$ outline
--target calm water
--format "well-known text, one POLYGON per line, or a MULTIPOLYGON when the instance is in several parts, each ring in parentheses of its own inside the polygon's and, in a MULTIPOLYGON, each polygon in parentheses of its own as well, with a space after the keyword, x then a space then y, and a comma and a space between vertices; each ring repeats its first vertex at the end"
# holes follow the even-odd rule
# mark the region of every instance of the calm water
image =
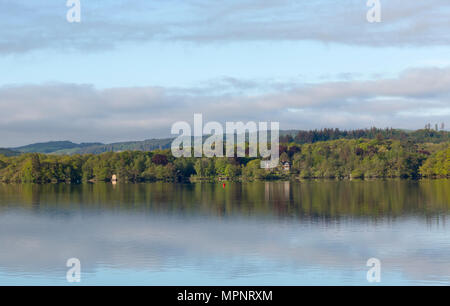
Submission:
POLYGON ((66 285, 66 260, 75 257, 81 260, 81 284, 150 285, 366 285, 367 261, 372 256, 381 260, 381 284, 388 285, 450 284, 450 228, 447 222, 450 210, 450 181, 372 181, 287 183, 289 182, 229 184, 224 189, 221 184, 120 184, 115 186, 108 184, 82 185, 0 185, 0 285, 45 284, 66 285))

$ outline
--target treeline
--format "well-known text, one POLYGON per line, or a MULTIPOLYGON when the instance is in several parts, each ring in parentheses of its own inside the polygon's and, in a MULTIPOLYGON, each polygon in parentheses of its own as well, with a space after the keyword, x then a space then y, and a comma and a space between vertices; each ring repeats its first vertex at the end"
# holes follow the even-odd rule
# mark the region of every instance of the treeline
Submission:
POLYGON ((110 152, 97 155, 90 154, 84 155, 51 155, 36 153, 29 153, 14 157, 0 157, 0 181, 5 182, 40 183, 45 183, 70 182, 75 183, 101 181, 110 181, 113 174, 119 177, 120 181, 134 181, 132 182, 159 180, 176 180, 180 176, 185 176, 189 177, 193 173, 193 169, 184 169, 185 160, 175 160, 171 155, 169 151, 159 152, 125 151, 127 152, 115 153, 110 152))
POLYGON ((270 170, 260 169, 260 159, 254 158, 174 158, 169 150, 159 150, 150 152, 136 151, 128 151, 117 153, 110 152, 97 155, 54 155, 31 153, 8 157, 0 155, 0 182, 31 183, 69 182, 74 183, 104 181, 110 181, 112 176, 116 175, 120 181, 140 182, 151 181, 220 180, 260 180, 301 178, 305 179, 314 178, 391 178, 450 177, 450 150, 448 144, 419 144, 411 141, 387 140, 380 137, 374 139, 344 139, 304 144, 288 143, 280 145, 280 166, 270 170))
POLYGON ((383 129, 376 128, 366 129, 347 130, 333 129, 329 129, 325 128, 320 130, 300 131, 293 135, 289 134, 280 137, 280 141, 286 143, 294 142, 299 144, 312 143, 324 141, 343 139, 358 139, 362 138, 367 139, 386 139, 406 141, 407 140, 419 143, 435 143, 450 142, 450 132, 442 130, 441 131, 430 129, 430 128, 413 131, 407 131, 389 128, 383 129))

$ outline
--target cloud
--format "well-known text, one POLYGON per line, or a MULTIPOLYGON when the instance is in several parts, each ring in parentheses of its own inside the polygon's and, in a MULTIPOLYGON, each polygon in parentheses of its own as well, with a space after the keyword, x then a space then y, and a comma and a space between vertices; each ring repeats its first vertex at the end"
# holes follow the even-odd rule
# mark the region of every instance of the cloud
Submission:
POLYGON ((273 0, 241 0, 219 1, 199 0, 135 1, 131 2, 122 0, 108 1, 82 1, 82 22, 78 24, 70 24, 65 20, 68 9, 65 5, 65 1, 52 1, 0 0, 0 53, 7 54, 21 53, 42 49, 82 50, 86 51, 111 49, 125 43, 138 43, 152 41, 183 41, 197 43, 257 41, 316 41, 326 43, 382 47, 391 46, 447 46, 450 42, 450 3, 446 0, 411 1, 406 4, 403 0, 382 1, 382 22, 375 24, 368 23, 366 19, 367 9, 365 0, 345 0, 337 2, 317 0, 313 1, 273 0))
POLYGON ((16 146, 38 141, 60 140, 109 142, 170 136, 171 125, 178 120, 192 122, 194 113, 202 113, 205 121, 280 121, 282 129, 305 129, 329 127, 350 128, 378 127, 421 128, 427 123, 447 122, 450 109, 450 68, 424 68, 406 70, 397 77, 362 81, 350 80, 309 84, 305 83, 292 83, 282 84, 268 80, 252 81, 232 79, 214 80, 192 88, 139 87, 98 89, 88 84, 66 84, 58 83, 13 85, 0 87, 0 146, 16 146))

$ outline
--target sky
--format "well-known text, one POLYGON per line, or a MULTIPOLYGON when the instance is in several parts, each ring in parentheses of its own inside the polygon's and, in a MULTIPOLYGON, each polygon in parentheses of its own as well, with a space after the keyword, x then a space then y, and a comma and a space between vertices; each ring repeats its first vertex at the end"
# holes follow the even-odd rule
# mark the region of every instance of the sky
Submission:
POLYGON ((173 123, 180 121, 193 122, 194 113, 202 113, 204 121, 279 121, 281 129, 351 128, 388 127, 414 129, 422 128, 428 123, 450 125, 450 2, 446 0, 381 0, 381 23, 369 23, 366 18, 368 7, 365 0, 223 0, 81 0, 81 22, 68 23, 66 0, 0 0, 0 148, 54 140, 70 140, 76 142, 110 142, 168 137, 173 123))

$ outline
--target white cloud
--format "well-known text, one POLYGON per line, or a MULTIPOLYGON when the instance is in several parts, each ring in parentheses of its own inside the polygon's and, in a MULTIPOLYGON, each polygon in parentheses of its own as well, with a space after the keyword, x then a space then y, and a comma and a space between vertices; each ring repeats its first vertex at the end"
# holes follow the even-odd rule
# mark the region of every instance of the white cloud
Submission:
POLYGON ((0 132, 1 146, 12 146, 41 141, 68 139, 74 141, 101 141, 108 142, 170 136, 170 126, 179 120, 192 122, 194 112, 203 113, 205 121, 280 121, 282 129, 300 128, 305 129, 328 127, 351 128, 378 127, 421 128, 428 122, 448 122, 448 110, 450 106, 450 68, 435 69, 425 68, 404 71, 398 78, 361 81, 354 80, 308 84, 297 84, 266 86, 268 93, 248 94, 244 88, 255 89, 255 82, 242 81, 206 82, 204 88, 178 88, 146 87, 97 89, 90 85, 80 84, 62 84, 22 85, 0 87, 0 132), (213 84, 218 84, 219 90, 214 90, 213 84))

